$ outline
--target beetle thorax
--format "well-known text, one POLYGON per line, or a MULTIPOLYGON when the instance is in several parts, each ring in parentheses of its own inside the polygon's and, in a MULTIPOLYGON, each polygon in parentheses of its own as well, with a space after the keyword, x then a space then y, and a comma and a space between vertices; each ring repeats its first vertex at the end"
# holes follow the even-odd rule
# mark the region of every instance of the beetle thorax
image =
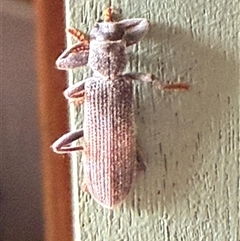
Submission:
POLYGON ((90 47, 88 63, 91 68, 94 72, 95 75, 99 75, 105 78, 113 80, 114 79, 123 72, 126 66, 127 62, 127 57, 126 44, 124 40, 123 41, 124 31, 120 27, 111 23, 111 24, 105 22, 103 23, 97 23, 90 33, 90 47))

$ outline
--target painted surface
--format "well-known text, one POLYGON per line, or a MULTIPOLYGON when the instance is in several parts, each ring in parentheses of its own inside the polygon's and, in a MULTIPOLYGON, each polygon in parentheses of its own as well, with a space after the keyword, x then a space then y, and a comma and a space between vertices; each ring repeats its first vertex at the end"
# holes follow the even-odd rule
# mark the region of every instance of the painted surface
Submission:
MULTIPOLYGON (((184 1, 165 0, 164 1, 112 1, 111 5, 122 9, 124 18, 141 17, 148 18, 152 25, 149 33, 137 46, 133 47, 127 71, 151 72, 161 77, 165 81, 181 79, 192 84, 189 92, 171 93, 162 93, 152 86, 142 83, 135 83, 137 136, 139 145, 146 157, 146 174, 140 174, 132 191, 123 206, 112 211, 105 210, 100 206, 87 194, 80 191, 78 200, 76 171, 77 165, 73 166, 74 231, 76 240, 94 240, 98 241, 127 240, 135 241, 144 240, 205 240, 240 240, 239 182, 240 173, 239 164, 240 155, 239 146, 239 36, 240 15, 239 1, 184 1)), ((73 26, 87 32, 100 17, 105 1, 72 1, 67 1, 67 26, 73 26)), ((69 75, 74 82, 90 76, 90 68, 84 67, 69 75)), ((72 114, 71 119, 72 126, 77 129, 82 123, 81 107, 75 113, 71 107, 72 114)), ((81 167, 79 177, 82 181, 81 167)))

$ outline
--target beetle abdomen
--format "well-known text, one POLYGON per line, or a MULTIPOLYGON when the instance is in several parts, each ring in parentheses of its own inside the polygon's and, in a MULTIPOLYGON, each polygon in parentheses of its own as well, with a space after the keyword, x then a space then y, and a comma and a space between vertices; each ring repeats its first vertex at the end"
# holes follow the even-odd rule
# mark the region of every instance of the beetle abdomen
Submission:
POLYGON ((84 138, 86 159, 84 161, 84 177, 88 190, 95 199, 104 206, 110 208, 122 202, 130 190, 136 171, 136 143, 134 129, 133 103, 132 102, 133 95, 132 90, 132 82, 127 80, 121 76, 116 79, 107 81, 95 78, 90 80, 85 83, 85 98, 84 109, 85 113, 84 126, 84 138))

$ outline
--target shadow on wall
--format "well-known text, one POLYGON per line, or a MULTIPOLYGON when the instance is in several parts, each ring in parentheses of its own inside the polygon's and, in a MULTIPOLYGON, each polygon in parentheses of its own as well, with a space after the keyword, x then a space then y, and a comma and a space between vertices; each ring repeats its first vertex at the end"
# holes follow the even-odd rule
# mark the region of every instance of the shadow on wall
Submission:
POLYGON ((203 164, 209 166, 209 172, 213 172, 212 165, 223 151, 219 138, 219 131, 221 127, 225 134, 229 131, 227 116, 231 116, 231 112, 237 103, 238 90, 237 63, 233 52, 226 55, 226 51, 217 44, 218 47, 212 48, 206 44, 194 40, 190 33, 178 28, 158 24, 153 26, 143 41, 148 41, 152 43, 151 53, 140 54, 140 63, 150 63, 151 69, 146 71, 161 77, 162 81, 175 81, 177 76, 182 77, 181 81, 189 82, 191 86, 189 92, 167 93, 162 94, 157 88, 147 86, 147 95, 142 95, 142 83, 137 84, 136 91, 136 122, 138 143, 147 153, 147 171, 136 185, 140 187, 136 192, 136 196, 141 198, 142 208, 136 204, 138 209, 149 209, 149 202, 157 209, 159 205, 170 207, 174 205, 173 201, 176 196, 181 200, 181 196, 188 192, 190 183, 199 178, 198 174, 203 164), (177 73, 175 76, 167 76, 168 73, 177 73), (142 194, 141 190, 148 191, 142 194))

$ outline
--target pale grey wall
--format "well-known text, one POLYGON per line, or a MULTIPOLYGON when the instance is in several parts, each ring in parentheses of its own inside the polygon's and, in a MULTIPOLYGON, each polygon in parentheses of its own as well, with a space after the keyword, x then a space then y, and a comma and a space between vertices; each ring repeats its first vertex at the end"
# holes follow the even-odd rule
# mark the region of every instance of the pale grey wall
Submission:
POLYGON ((2 181, 1 190, 1 221, 0 240, 7 241, 30 241, 43 240, 42 207, 40 164, 39 135, 37 113, 37 82, 35 73, 34 58, 34 30, 32 9, 28 4, 8 0, 3 2, 3 6, 1 16, 2 34, 0 36, 2 44, 2 51, 1 56, 2 68, 0 77, 1 81, 1 126, 0 130, 1 142, 0 146, 1 154, 1 177, 2 181))

